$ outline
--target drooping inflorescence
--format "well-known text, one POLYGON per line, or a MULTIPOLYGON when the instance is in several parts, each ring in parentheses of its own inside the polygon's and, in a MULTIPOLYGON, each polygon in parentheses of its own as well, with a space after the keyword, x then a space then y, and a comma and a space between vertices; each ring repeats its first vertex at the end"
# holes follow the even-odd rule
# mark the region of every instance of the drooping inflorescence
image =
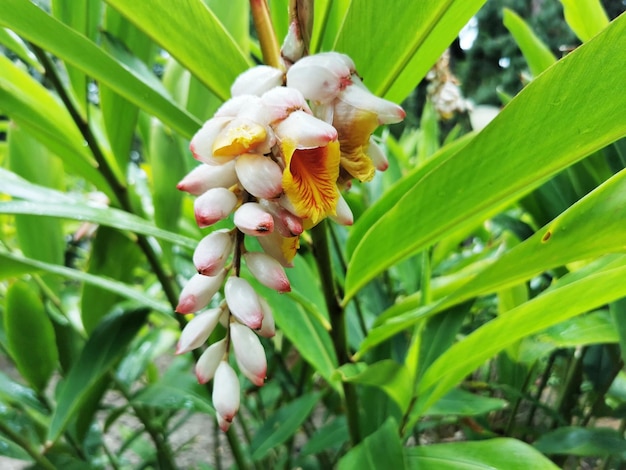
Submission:
POLYGON ((190 279, 180 295, 177 313, 196 313, 183 330, 177 348, 178 355, 203 346, 220 321, 226 329, 225 337, 207 347, 196 363, 196 374, 201 384, 213 379, 213 401, 220 427, 226 431, 240 406, 239 379, 229 362, 230 350, 234 355, 239 371, 257 386, 263 385, 267 368, 265 354, 258 336, 274 336, 274 322, 269 305, 240 274, 240 264, 244 262, 250 272, 261 284, 282 293, 291 291, 284 268, 292 266, 301 234, 328 216, 345 226, 353 223, 352 212, 339 191, 352 179, 370 181, 376 169, 383 170, 387 167, 386 156, 370 137, 378 125, 402 121, 405 114, 401 107, 373 95, 363 85, 350 58, 342 54, 330 52, 306 57, 293 64, 287 72, 267 66, 254 67, 240 75, 231 88, 232 95, 191 139, 190 150, 201 163, 179 183, 178 188, 197 196, 194 206, 196 222, 202 229, 233 215, 234 229, 214 230, 200 241, 193 255, 193 261, 198 273, 190 279), (245 236, 256 237, 263 251, 247 251, 245 236), (224 300, 219 306, 208 308, 212 299, 223 286, 224 300))

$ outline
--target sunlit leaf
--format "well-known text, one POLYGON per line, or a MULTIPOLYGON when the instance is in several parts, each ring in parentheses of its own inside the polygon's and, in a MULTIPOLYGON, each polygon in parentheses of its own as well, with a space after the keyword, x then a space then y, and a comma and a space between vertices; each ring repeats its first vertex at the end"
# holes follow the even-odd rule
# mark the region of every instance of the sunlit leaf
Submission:
MULTIPOLYGON (((200 126, 200 122, 172 102, 170 98, 161 94, 150 86, 140 77, 119 63, 95 44, 47 14, 28 0, 4 0, 3 14, 0 18, 0 26, 9 27, 26 39, 54 54, 68 63, 73 65, 147 111, 153 114, 186 137, 191 137, 200 126), (37 28, 33 28, 32 24, 37 24, 37 28)), ((165 14, 162 19, 169 20, 170 14, 165 14)), ((152 17, 156 16, 153 11, 146 15, 152 17)), ((137 5, 136 1, 127 4, 137 5)))
POLYGON ((500 438, 473 442, 457 442, 407 448, 405 452, 407 463, 410 468, 435 468, 439 470, 482 470, 492 469, 525 470, 532 468, 546 470, 558 470, 557 466, 539 452, 524 442, 515 439, 500 438))
POLYGON ((619 77, 626 82, 626 69, 620 65, 626 58, 626 17, 622 16, 599 35, 560 61, 532 82, 478 135, 457 153, 425 175, 361 237, 350 261, 346 283, 345 302, 370 280, 392 265, 434 243, 452 230, 473 227, 539 185, 555 173, 626 134, 626 115, 620 111, 626 107, 626 94, 615 93, 614 82, 619 77), (598 66, 588 69, 591 61, 598 66), (407 221, 420 221, 408 226, 407 221))
MULTIPOLYGON (((230 98, 230 87, 236 76, 252 65, 242 51, 205 3, 200 0, 141 0, 130 2, 123 0, 106 0, 109 5, 117 10, 164 48, 213 92, 217 96, 223 100, 230 98)), ((245 13, 245 9, 240 13, 245 13)))
POLYGON ((397 425, 393 419, 389 417, 379 429, 372 434, 366 437, 363 441, 344 456, 339 462, 339 470, 346 470, 360 468, 364 469, 389 468, 397 469, 412 468, 406 465, 405 458, 403 454, 402 444, 398 432, 397 425))

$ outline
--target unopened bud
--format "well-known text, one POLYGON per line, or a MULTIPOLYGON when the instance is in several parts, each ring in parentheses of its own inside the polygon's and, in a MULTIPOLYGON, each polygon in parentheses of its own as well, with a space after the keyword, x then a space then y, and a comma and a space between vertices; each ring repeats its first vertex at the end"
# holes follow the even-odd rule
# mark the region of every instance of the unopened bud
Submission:
POLYGON ((259 301, 259 297, 247 280, 239 277, 232 276, 227 281, 225 285, 224 292, 229 309, 234 316, 242 323, 255 330, 261 328, 263 317, 263 311, 259 301))
POLYGON ((221 308, 215 308, 199 314, 186 324, 181 333, 176 349, 176 354, 182 354, 197 348, 206 342, 217 324, 220 316, 223 312, 221 308))
POLYGON ((196 247, 193 257, 193 263, 200 274, 211 276, 215 274, 224 268, 225 263, 231 252, 233 244, 233 235, 230 231, 223 229, 211 233, 203 238, 196 247))
POLYGON ((256 197, 269 199, 274 198, 282 193, 282 171, 278 164, 268 157, 257 154, 243 154, 238 157, 236 161, 236 172, 240 182, 246 191, 256 197))
POLYGON ((219 364, 223 359, 226 349, 226 338, 223 339, 212 344, 205 350, 199 358, 196 364, 195 369, 196 376, 199 383, 202 384, 209 382, 214 376, 219 364))
POLYGON ((240 231, 248 235, 255 236, 262 236, 267 235, 274 230, 274 221, 272 215, 263 209, 260 204, 252 202, 244 204, 237 209, 234 216, 234 223, 240 231))
POLYGON ((236 195, 227 189, 223 188, 212 188, 197 198, 194 203, 194 211, 197 224, 201 228, 207 227, 227 217, 233 210, 236 205, 238 200, 236 195))
POLYGON ((177 185, 177 189, 198 196, 213 188, 219 187, 228 188, 237 183, 237 176, 235 170, 235 162, 231 161, 221 165, 215 165, 203 164, 195 168, 182 179, 177 185))
POLYGON ((248 327, 237 322, 232 322, 230 326, 230 334, 238 366, 243 374, 256 386, 263 386, 267 370, 267 364, 264 350, 257 335, 248 327))
MULTIPOLYGON (((232 367, 225 361, 221 361, 215 370, 212 398, 214 408, 220 417, 227 423, 231 423, 239 408, 240 402, 240 386, 238 378, 232 367)), ((226 423, 220 423, 220 427, 225 430, 221 425, 226 423)))
POLYGON ((215 276, 206 276, 199 274, 194 275, 188 282, 183 289, 180 295, 178 304, 176 308, 176 313, 186 314, 196 312, 206 307, 212 298, 220 288, 226 273, 222 271, 215 276))
POLYGON ((262 284, 281 293, 290 292, 291 288, 290 283, 281 264, 272 257, 264 253, 256 252, 247 252, 244 257, 247 267, 257 280, 262 284))

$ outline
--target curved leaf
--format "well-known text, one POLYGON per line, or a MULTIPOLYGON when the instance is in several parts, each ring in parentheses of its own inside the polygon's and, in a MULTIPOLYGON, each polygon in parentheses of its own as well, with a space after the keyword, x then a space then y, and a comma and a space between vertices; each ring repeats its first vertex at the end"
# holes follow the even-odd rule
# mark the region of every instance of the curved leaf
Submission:
POLYGON ((581 41, 587 41, 596 34, 608 25, 609 21, 600 0, 560 0, 564 8, 564 12, 565 20, 581 41))
POLYGON ((247 59, 238 45, 203 1, 199 0, 137 0, 130 2, 126 0, 105 0, 109 5, 117 10, 152 38, 165 49, 212 91, 215 95, 224 100, 230 97, 230 87, 235 78, 242 72, 251 66, 251 62, 247 59))
POLYGON ((4 325, 8 346, 12 357, 20 373, 30 384, 34 388, 40 392, 44 390, 58 362, 58 355, 55 342, 54 330, 50 319, 47 314, 43 303, 33 285, 23 281, 19 281, 12 284, 7 291, 4 315, 4 325))
POLYGON ((366 437, 363 441, 344 456, 339 462, 338 470, 366 469, 389 468, 389 469, 400 470, 411 467, 406 465, 401 441, 398 432, 397 425, 392 418, 388 418, 378 430, 366 437))
POLYGON ((393 207, 373 225, 360 240, 350 261, 346 282, 345 302, 355 295, 360 288, 387 268, 432 244, 451 231, 474 226, 541 184, 554 174, 626 134, 626 94, 614 92, 616 80, 626 82, 626 68, 621 66, 626 59, 626 15, 616 20, 602 33, 557 63, 530 84, 478 135, 464 148, 428 173, 393 207), (407 220, 420 220, 408 230, 407 220), (591 70, 588 66, 592 61, 595 65, 591 70))
POLYGON ((513 11, 504 7, 503 16, 504 25, 514 37, 528 64, 533 77, 538 75, 558 60, 552 53, 548 47, 536 36, 532 30, 522 18, 513 11))
POLYGON ((53 442, 61 435, 71 418, 85 405, 91 391, 95 389, 118 359, 123 355, 128 345, 135 335, 143 325, 149 310, 143 309, 128 311, 120 310, 115 311, 102 322, 90 337, 85 346, 80 357, 72 368, 61 386, 57 402, 48 431, 47 439, 53 442))
POLYGON ((363 75, 365 84, 376 94, 397 102, 404 100, 426 74, 445 50, 454 40, 462 28, 486 1, 484 0, 454 0, 419 2, 383 2, 375 0, 352 0, 334 48, 349 55, 354 61, 359 72, 363 75))
POLYGON ((539 452, 524 442, 515 439, 505 438, 471 442, 460 442, 414 447, 405 450, 405 455, 410 468, 435 468, 439 470, 483 470, 492 469, 525 470, 529 468, 547 470, 558 470, 557 466, 539 452))
MULTIPOLYGON (((3 0, 3 13, 0 17, 0 26, 9 27, 24 38, 45 49, 99 81, 130 101, 156 116, 165 123, 185 136, 190 138, 202 124, 184 110, 180 108, 168 97, 161 94, 146 83, 141 77, 118 62, 94 43, 49 15, 28 0, 3 0), (33 23, 38 26, 33 29, 33 23)), ((173 9, 163 16, 168 21, 173 9)), ((152 10, 147 16, 155 15, 152 10)), ((140 2, 126 2, 131 5, 140 2)))
POLYGON ((623 281, 626 270, 623 257, 620 264, 614 263, 607 268, 603 267, 596 271, 586 272, 582 279, 579 272, 562 278, 563 282, 543 294, 500 316, 479 328, 443 353, 424 374, 418 388, 419 399, 412 421, 419 418, 419 413, 428 408, 463 379, 468 374, 486 360, 518 340, 547 328, 551 326, 626 295, 626 285, 623 281), (570 278, 576 279, 572 282, 564 283, 570 278))
POLYGON ((623 455, 626 451, 626 441, 621 433, 614 429, 608 428, 591 428, 571 427, 563 427, 542 435, 534 444, 535 448, 540 451, 547 454, 571 455, 582 456, 607 456, 611 455, 618 456, 623 455))

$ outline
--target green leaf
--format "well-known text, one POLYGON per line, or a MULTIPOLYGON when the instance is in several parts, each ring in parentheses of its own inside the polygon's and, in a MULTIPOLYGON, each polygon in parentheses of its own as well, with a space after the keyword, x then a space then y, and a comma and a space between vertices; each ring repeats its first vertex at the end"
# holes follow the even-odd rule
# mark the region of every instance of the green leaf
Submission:
MULTIPOLYGON (((390 359, 384 360, 366 366, 365 370, 360 370, 354 375, 346 375, 347 370, 343 367, 338 370, 344 374, 343 381, 378 387, 385 391, 389 397, 395 401, 403 413, 408 409, 412 397, 413 383, 413 378, 406 366, 397 363, 390 359)), ((351 368, 355 364, 348 364, 351 368)))
POLYGON ((235 77, 252 65, 241 49, 202 0, 141 0, 130 2, 123 0, 105 0, 109 5, 117 10, 166 50, 222 100, 230 98, 230 87, 235 77))
MULTIPOLYGON (((61 161, 49 153, 46 148, 17 126, 12 126, 9 131, 8 142, 8 149, 9 165, 14 172, 24 178, 39 185, 59 189, 63 189, 64 184, 63 179, 65 175, 61 161)), ((42 219, 36 216, 28 215, 15 216, 15 225, 21 251, 25 256, 54 264, 60 264, 64 263, 65 240, 61 225, 61 221, 53 219, 42 219)))
POLYGON ((626 203, 626 170, 622 170, 571 207, 528 239, 514 247, 452 295, 456 299, 466 299, 516 285, 543 271, 579 260, 590 259, 607 253, 624 251, 624 247, 619 238, 626 220, 626 214, 621 209, 626 203))
POLYGON ((564 10, 565 20, 580 40, 584 42, 592 38, 609 24, 609 20, 602 6, 600 0, 561 0, 564 10))
POLYGON ((37 294, 36 287, 32 284, 22 281, 17 281, 8 288, 5 301, 4 325, 9 351, 20 373, 34 389, 40 392, 44 390, 58 363, 58 355, 56 347, 54 331, 51 321, 46 312, 43 302, 37 294))
POLYGON ((558 470, 557 466, 532 447, 516 439, 504 438, 499 438, 474 442, 459 442, 413 447, 405 449, 406 462, 410 468, 418 468, 444 470, 485 470, 492 469, 525 470, 530 468, 545 470, 558 470))
POLYGON ((570 455, 583 456, 606 456, 613 455, 617 456, 626 452, 626 441, 620 433, 613 429, 605 428, 562 427, 543 435, 534 443, 534 447, 541 452, 548 454, 570 455))
POLYGON ((139 309, 128 311, 117 309, 102 322, 87 341, 80 357, 68 374, 60 388, 57 404, 52 417, 48 431, 47 440, 55 442, 66 427, 71 418, 78 413, 93 389, 98 385, 99 381, 109 373, 114 364, 123 356, 128 345, 139 330, 143 326, 149 310, 145 309, 139 309))
POLYGON ((64 163, 67 169, 88 180, 101 190, 107 192, 108 184, 97 170, 95 161, 82 144, 83 139, 67 110, 53 95, 27 73, 12 63, 4 56, 0 55, 0 108, 34 137, 58 155, 62 155, 64 163))
POLYGON ((463 27, 485 2, 485 0, 449 0, 438 2, 382 2, 375 0, 352 0, 335 45, 334 49, 347 54, 353 59, 359 72, 364 78, 364 82, 375 94, 397 102, 404 100, 426 74, 445 50, 454 40, 463 27))
POLYGON ((424 416, 477 416, 486 414, 490 412, 503 409, 508 405, 507 401, 502 399, 483 396, 460 389, 453 389, 439 400, 424 413, 424 416))
POLYGON ((0 251, 0 258, 3 264, 6 262, 14 265, 15 271, 18 264, 28 267, 28 272, 36 272, 41 271, 53 273, 71 279, 91 284, 111 291, 119 294, 128 299, 136 301, 155 310, 170 315, 173 309, 169 305, 154 299, 154 297, 133 288, 120 282, 99 276, 96 276, 63 266, 55 265, 30 259, 0 251))
POLYGON ((297 349, 304 359, 311 364, 316 371, 334 387, 339 390, 339 383, 332 378, 338 363, 329 333, 320 322, 303 309, 301 305, 289 297, 268 290, 264 295, 270 305, 277 324, 285 335, 297 349))
POLYGON ((11 214, 30 214, 49 217, 57 217, 78 220, 86 220, 91 222, 137 233, 156 237, 189 248, 195 248, 197 242, 190 238, 157 228, 150 222, 135 215, 116 209, 91 206, 78 203, 72 206, 60 204, 47 204, 16 200, 0 203, 0 213, 11 214))
POLYGON ((319 428, 314 435, 309 438, 300 450, 300 457, 314 454, 318 454, 328 449, 337 449, 343 445, 348 439, 348 431, 347 422, 345 416, 339 416, 327 424, 319 428))
POLYGON ((37 411, 42 414, 47 414, 48 411, 44 403, 41 402, 34 390, 23 385, 15 381, 3 372, 0 372, 0 395, 3 403, 7 403, 19 405, 25 405, 29 408, 37 411))
POLYGON ((612 302, 609 307, 610 315, 613 321, 615 333, 618 335, 621 353, 622 360, 626 360, 626 298, 612 302))
POLYGON ((406 464, 397 425, 392 418, 388 418, 378 430, 366 437, 363 441, 344 456, 339 462, 339 470, 387 468, 397 470, 409 468, 406 464))
MULTIPOLYGON (((9 27, 26 39, 47 50, 66 62, 75 66, 98 81, 106 85, 119 94, 154 115, 186 137, 191 137, 202 124, 184 110, 175 105, 170 98, 161 94, 150 86, 139 76, 118 62, 94 43, 49 15, 28 0, 4 0, 4 10, 0 20, 0 26, 9 27), (32 24, 37 24, 37 28, 33 28, 32 24)), ((167 22, 176 10, 172 7, 170 11, 162 15, 163 20, 167 22)), ((190 47, 189 54, 196 53, 197 47, 190 47)), ((147 18, 155 16, 154 10, 146 14, 147 18)), ((182 27, 180 34, 188 30, 182 27)), ((152 2, 143 2, 147 5, 152 5, 152 2)), ((135 6, 139 2, 130 2, 135 6)))
POLYGON ((349 263, 344 303, 351 298, 369 281, 392 265, 431 245, 453 230, 469 229, 502 209, 545 181, 554 174, 626 134, 626 114, 621 112, 626 106, 626 94, 615 93, 615 80, 626 82, 626 69, 620 65, 626 60, 626 16, 621 16, 599 35, 560 61, 532 82, 479 134, 457 153, 427 173, 361 237, 349 263), (592 62, 597 65, 589 70, 588 64, 592 62))
MULTIPOLYGON (((98 29, 97 27, 101 12, 101 0, 89 0, 78 3, 65 0, 51 0, 51 11, 54 16, 71 28, 93 41, 95 41, 95 37, 98 29)), ((81 70, 75 67, 66 65, 66 69, 73 94, 76 98, 76 102, 81 110, 83 115, 86 115, 86 111, 88 104, 88 85, 89 79, 81 70)))
POLYGON ((533 76, 537 76, 558 60, 552 53, 548 47, 538 38, 524 20, 512 10, 504 7, 503 14, 503 21, 505 26, 513 36, 528 64, 531 72, 533 76))
POLYGON ((263 459, 270 450, 278 446, 294 435, 311 413, 321 397, 321 393, 316 392, 304 395, 279 408, 277 412, 270 416, 257 431, 250 445, 253 460, 257 461, 263 459))
POLYGON ((4 28, 0 28, 0 43, 13 52, 24 62, 35 69, 38 73, 43 73, 44 69, 38 61, 35 55, 28 48, 21 38, 11 30, 4 28))
MULTIPOLYGON (((99 227, 92 245, 88 268, 88 273, 96 277, 114 279, 122 283, 131 283, 135 278, 134 268, 142 258, 142 254, 135 242, 120 232, 107 227, 99 227)), ((85 331, 89 334, 101 320, 122 297, 117 293, 89 284, 84 284, 81 299, 81 318, 85 331)))
POLYGON ((574 273, 565 277, 552 288, 535 298, 485 324, 451 347, 435 361, 425 373, 418 387, 419 399, 413 419, 418 419, 420 411, 428 408, 449 391, 474 369, 503 349, 520 339, 543 330, 551 326, 626 295, 626 286, 623 282, 623 277, 626 273, 625 259, 621 258, 608 266, 586 271, 584 275, 574 273))

